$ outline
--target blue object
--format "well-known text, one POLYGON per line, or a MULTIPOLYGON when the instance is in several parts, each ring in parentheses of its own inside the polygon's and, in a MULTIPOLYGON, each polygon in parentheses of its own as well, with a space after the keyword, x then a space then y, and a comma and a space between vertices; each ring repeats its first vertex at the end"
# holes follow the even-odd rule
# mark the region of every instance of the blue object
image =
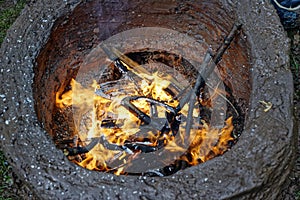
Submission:
POLYGON ((300 0, 271 0, 272 3, 276 9, 279 16, 284 27, 289 28, 293 28, 297 26, 297 19, 299 18, 299 14, 295 11, 299 10, 300 12, 300 0))
MULTIPOLYGON (((287 10, 290 9, 297 9, 298 5, 300 10, 300 0, 277 0, 278 1, 276 2, 282 6, 281 9, 285 9, 283 7, 287 8, 287 10)), ((272 0, 272 2, 273 2, 278 6, 275 1, 276 1, 276 0, 272 0)))

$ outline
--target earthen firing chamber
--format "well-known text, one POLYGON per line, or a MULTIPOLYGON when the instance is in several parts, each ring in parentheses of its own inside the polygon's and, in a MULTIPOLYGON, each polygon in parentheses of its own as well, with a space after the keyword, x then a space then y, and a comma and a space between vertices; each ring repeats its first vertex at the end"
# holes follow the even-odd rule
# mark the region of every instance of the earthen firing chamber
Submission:
POLYGON ((42 199, 192 199, 276 199, 293 163, 295 147, 292 98, 293 89, 288 56, 289 44, 275 11, 268 1, 175 1, 171 0, 161 1, 70 1, 40 1, 29 3, 10 30, 1 48, 1 87, 0 91, 1 103, 1 145, 15 172, 31 190, 34 195, 42 199), (242 125, 235 124, 242 132, 238 133, 238 138, 230 150, 204 163, 181 170, 169 176, 159 177, 124 175, 117 175, 84 169, 69 161, 62 151, 56 147, 52 140, 54 136, 53 129, 59 125, 55 122, 55 93, 67 87, 70 79, 75 77, 86 56, 103 41, 114 35, 124 31, 142 27, 158 27, 174 30, 190 36, 215 52, 226 36, 234 23, 242 23, 242 30, 233 40, 219 64, 221 78, 232 93, 232 97, 242 116, 242 125))

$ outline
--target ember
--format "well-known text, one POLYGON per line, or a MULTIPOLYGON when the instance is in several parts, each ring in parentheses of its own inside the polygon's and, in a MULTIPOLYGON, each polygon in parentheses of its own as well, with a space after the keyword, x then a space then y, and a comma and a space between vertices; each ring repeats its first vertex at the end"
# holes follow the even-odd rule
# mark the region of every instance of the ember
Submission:
MULTIPOLYGON (((211 126, 210 118, 212 114, 215 96, 220 96, 228 101, 231 108, 238 115, 236 108, 225 96, 231 96, 228 92, 213 88, 213 93, 209 94, 206 80, 210 75, 240 28, 236 24, 214 56, 208 51, 204 57, 201 67, 205 70, 197 74, 191 84, 183 78, 174 77, 158 69, 161 62, 171 68, 170 62, 165 62, 161 59, 146 59, 142 56, 163 54, 167 58, 172 54, 168 52, 154 52, 147 51, 124 54, 112 47, 103 44, 100 46, 112 63, 107 66, 107 70, 113 72, 112 78, 107 78, 103 81, 92 80, 90 86, 84 86, 73 78, 65 91, 58 91, 56 95, 56 106, 60 113, 65 113, 72 107, 75 127, 74 133, 69 134, 70 138, 57 141, 57 146, 63 150, 70 160, 87 169, 110 172, 117 174, 134 174, 154 176, 164 176, 172 174, 181 169, 204 162, 216 156, 221 155, 236 142, 237 137, 233 132, 233 116, 227 116, 224 126, 218 128, 211 126)), ((175 61, 184 67, 190 63, 180 56, 172 55, 179 58, 175 61)))

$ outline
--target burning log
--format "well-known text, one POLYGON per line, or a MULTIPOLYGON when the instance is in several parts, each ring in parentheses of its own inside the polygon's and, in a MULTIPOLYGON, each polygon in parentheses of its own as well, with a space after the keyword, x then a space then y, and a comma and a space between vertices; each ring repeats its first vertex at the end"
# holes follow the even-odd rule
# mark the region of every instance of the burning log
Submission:
MULTIPOLYGON (((154 105, 164 106, 169 112, 178 117, 181 110, 189 100, 189 107, 186 126, 186 136, 189 136, 190 130, 192 126, 193 122, 192 112, 193 112, 196 100, 195 96, 192 94, 196 94, 196 95, 199 100, 200 89, 205 87, 205 80, 213 71, 217 63, 221 60, 224 53, 231 43, 233 39, 242 26, 235 24, 234 25, 230 32, 222 44, 219 48, 215 56, 213 56, 213 62, 211 62, 211 53, 208 51, 205 56, 202 65, 204 72, 198 74, 195 85, 194 85, 193 89, 188 91, 185 95, 180 101, 179 105, 175 108, 169 106, 163 102, 152 99, 147 98, 143 96, 131 96, 123 98, 122 105, 126 108, 137 117, 145 124, 147 125, 151 123, 151 118, 131 103, 132 100, 136 100, 141 98, 145 98, 154 105)), ((109 57, 111 59, 118 56, 119 58, 114 61, 115 64, 121 72, 126 73, 130 72, 127 66, 121 63, 125 63, 134 66, 130 69, 136 69, 138 73, 132 72, 137 76, 142 73, 149 75, 150 73, 129 58, 122 54, 116 50, 109 50, 107 46, 103 45, 102 46, 103 49, 109 57)), ((129 149, 139 150, 145 153, 154 151, 160 149, 149 146, 142 144, 140 147, 139 144, 126 144, 129 149), (146 147, 148 147, 152 150, 150 150, 146 147)), ((166 123, 162 130, 168 129, 168 124, 166 123)), ((175 118, 172 119, 176 121, 175 124, 181 123, 175 118)), ((168 120, 169 125, 175 123, 168 120)), ((152 128, 157 129, 157 126, 153 125, 152 128)), ((131 72, 130 77, 134 77, 131 72)), ((170 126, 172 131, 175 129, 170 126)), ((174 137, 177 134, 173 134, 174 137)))
MULTIPOLYGON (((151 85, 153 81, 153 75, 137 63, 114 48, 110 48, 103 44, 101 46, 103 50, 119 71, 121 75, 120 79, 102 83, 96 87, 94 93, 98 98, 113 102, 109 105, 113 108, 114 102, 118 102, 122 106, 114 109, 121 109, 120 113, 127 111, 138 119, 135 134, 122 137, 124 134, 119 132, 126 123, 125 117, 122 124, 120 124, 122 120, 119 117, 115 118, 114 114, 107 113, 101 115, 100 132, 92 137, 87 137, 86 141, 91 140, 86 146, 79 146, 69 147, 64 149, 65 155, 72 156, 83 154, 88 154, 91 150, 100 145, 106 150, 120 153, 111 155, 110 162, 116 160, 124 155, 122 152, 133 155, 126 163, 127 163, 139 153, 150 153, 155 152, 165 147, 174 140, 180 130, 180 126, 184 126, 184 133, 182 142, 185 146, 189 146, 188 142, 191 135, 191 130, 194 129, 195 120, 198 120, 199 126, 207 127, 208 120, 203 111, 211 112, 207 105, 203 104, 205 94, 206 80, 214 70, 226 50, 230 45, 235 36, 242 26, 235 24, 214 56, 208 50, 205 55, 202 63, 197 70, 197 76, 193 87, 189 86, 183 87, 174 78, 170 78, 169 83, 160 88, 168 98, 164 99, 159 99, 160 97, 153 98, 149 91, 144 91, 140 83, 151 85), (118 90, 115 89, 121 81, 127 81, 128 85, 118 90), (194 114, 194 110, 197 103, 200 111, 199 116, 195 119, 194 114), (151 132, 149 136, 136 137, 136 135, 151 132), (107 134, 102 133, 101 131, 107 130, 107 134), (145 110, 146 105, 150 108, 145 110), (201 68, 203 71, 199 72, 201 68), (133 86, 135 90, 130 87, 133 86), (163 117, 160 115, 164 113, 163 117)), ((184 154, 172 164, 161 169, 144 172, 143 175, 155 176, 168 175, 186 167, 200 162, 204 162, 207 158, 193 160, 192 151, 184 154)), ((122 170, 124 163, 112 169, 108 167, 109 171, 122 170)), ((216 145, 220 141, 216 140, 216 145)), ((231 133, 232 130, 227 132, 231 133)))
POLYGON ((97 143, 99 143, 99 140, 96 138, 94 138, 87 146, 83 147, 79 146, 71 148, 68 148, 64 149, 64 154, 67 156, 74 156, 80 154, 88 153, 90 150, 94 148, 97 143))

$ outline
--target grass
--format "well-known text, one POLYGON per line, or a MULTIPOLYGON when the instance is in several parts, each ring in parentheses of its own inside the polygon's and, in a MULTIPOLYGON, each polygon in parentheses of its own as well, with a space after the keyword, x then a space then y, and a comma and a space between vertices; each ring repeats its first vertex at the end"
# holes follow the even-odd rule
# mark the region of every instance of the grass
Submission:
POLYGON ((300 200, 300 191, 296 192, 295 196, 296 200, 300 200))
POLYGON ((11 176, 11 168, 7 162, 3 154, 4 153, 0 151, 0 179, 1 177, 0 182, 0 200, 10 200, 12 199, 8 197, 9 195, 7 192, 7 190, 10 190, 12 183, 13 185, 13 180, 11 176))
MULTIPOLYGON (((290 56, 291 62, 291 69, 294 75, 294 80, 298 79, 300 78, 299 73, 300 72, 299 61, 296 60, 295 55, 291 54, 290 56)), ((294 97, 299 99, 300 97, 300 90, 297 90, 295 87, 295 96, 297 97, 294 97)), ((299 200, 300 200, 300 198, 299 196, 299 200)), ((300 194, 298 195, 300 196, 300 194)))
MULTIPOLYGON (((295 88, 294 95, 294 102, 299 102, 300 96, 300 82, 299 80, 300 76, 299 71, 300 73, 300 60, 299 55, 300 55, 298 50, 300 47, 299 48, 300 43, 299 38, 299 32, 295 33, 295 31, 290 31, 292 32, 288 32, 288 35, 291 40, 291 44, 292 44, 291 48, 290 61, 290 67, 293 74, 294 82, 294 90, 295 88), (294 37, 295 34, 297 34, 298 38, 294 37)), ((296 174, 296 179, 298 179, 296 187, 298 187, 295 189, 294 196, 295 200, 300 200, 300 193, 299 176, 298 178, 296 174)), ((299 109, 299 104, 297 103, 295 104, 297 110, 297 104, 299 109)), ((296 112, 299 115, 300 110, 296 111, 296 112)), ((300 168, 298 167, 297 167, 298 169, 300 168)))
MULTIPOLYGON (((19 0, 16 5, 13 5, 15 6, 3 10, 0 14, 0 44, 2 43, 4 38, 5 38, 6 32, 13 23, 17 17, 18 17, 26 2, 26 0, 19 0)), ((0 0, 0 7, 4 4, 5 0, 0 0)))
POLYGON ((299 72, 299 64, 296 59, 294 55, 292 53, 291 58, 291 67, 295 72, 296 73, 298 74, 299 72))

